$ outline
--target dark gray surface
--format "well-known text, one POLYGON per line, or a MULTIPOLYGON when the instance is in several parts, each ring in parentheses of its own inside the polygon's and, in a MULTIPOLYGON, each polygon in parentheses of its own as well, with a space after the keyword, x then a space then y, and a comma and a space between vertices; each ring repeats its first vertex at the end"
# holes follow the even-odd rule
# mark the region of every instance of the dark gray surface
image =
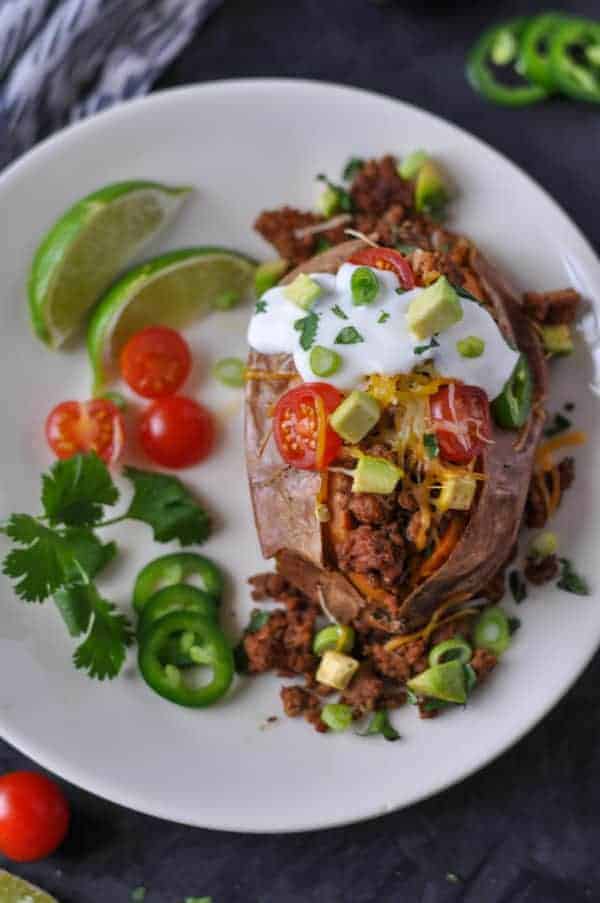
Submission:
MULTIPOLYGON (((425 903, 575 903, 600 899, 599 823, 600 728, 596 709, 600 664, 597 660, 553 713, 522 742, 482 772, 449 791, 408 810, 366 824, 309 835, 278 837, 223 834, 180 827, 126 811, 67 786, 75 816, 70 838, 60 853, 45 862, 14 870, 41 883, 66 903, 121 903, 138 884, 148 887, 146 903, 182 903, 186 895, 211 895, 215 903, 425 903)), ((557 101, 526 111, 503 110, 484 104, 467 86, 463 73, 465 50, 489 19, 542 9, 543 3, 461 2, 459 11, 449 11, 454 4, 420 2, 377 5, 361 0, 228 0, 166 75, 159 87, 226 77, 282 75, 319 78, 373 89, 410 101, 462 125, 512 158, 553 194, 598 248, 600 241, 598 153, 600 146, 600 110, 557 101)), ((0 743, 0 771, 31 766, 23 757, 0 743)), ((600 12, 597 0, 560 5, 586 15, 600 12)), ((310 775, 294 777, 305 780, 310 793, 310 775)), ((577 609, 577 598, 565 599, 577 609)), ((156 778, 168 783, 168 774, 156 778)))

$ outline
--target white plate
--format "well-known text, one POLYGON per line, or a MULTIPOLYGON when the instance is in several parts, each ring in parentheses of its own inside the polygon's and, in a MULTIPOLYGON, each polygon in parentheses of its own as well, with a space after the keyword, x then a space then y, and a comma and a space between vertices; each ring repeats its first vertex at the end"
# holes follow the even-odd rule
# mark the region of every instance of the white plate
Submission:
MULTIPOLYGON (((54 355, 31 337, 23 289, 32 252, 49 225, 74 200, 108 182, 137 177, 198 185, 198 191, 160 247, 218 242, 258 256, 274 256, 250 229, 258 211, 286 203, 311 206, 317 189, 314 174, 324 171, 336 179, 346 158, 426 147, 440 157, 461 188, 454 222, 474 236, 525 287, 541 289, 573 284, 590 300, 600 295, 600 266, 588 244, 567 217, 541 189, 503 157, 456 127, 403 103, 353 89, 300 81, 251 80, 208 84, 160 94, 118 108, 65 131, 27 155, 0 178, 0 206, 3 222, 0 262, 3 302, 0 312, 0 383, 3 387, 0 512, 38 511, 39 474, 51 463, 41 429, 48 409, 62 398, 87 396, 89 376, 84 351, 54 355)), ((142 811, 194 825, 243 831, 284 831, 319 828, 383 814, 439 791, 484 765, 524 734, 552 707, 580 673, 600 641, 600 608, 596 594, 582 599, 545 586, 518 609, 524 624, 493 678, 468 707, 431 722, 420 722, 410 706, 394 715, 402 742, 317 735, 306 723, 283 718, 265 728, 266 717, 281 714, 277 679, 265 677, 243 683, 227 702, 207 711, 181 710, 148 691, 136 671, 133 652, 122 677, 112 683, 97 684, 71 666, 72 643, 51 603, 39 607, 18 602, 5 581, 2 588, 0 640, 0 730, 4 738, 46 767, 97 794, 142 811)), ((216 510, 220 527, 204 549, 229 571, 232 586, 227 605, 232 623, 241 628, 251 606, 244 578, 263 568, 253 528, 243 467, 240 414, 229 411, 219 455, 184 476, 216 510)), ((552 409, 568 399, 577 401, 576 422, 588 428, 593 440, 578 456, 579 478, 557 518, 564 551, 597 588, 600 583, 600 481, 593 478, 600 425, 592 423, 591 358, 583 345, 574 359, 556 364, 552 409)), ((244 353, 245 311, 212 317, 189 332, 190 342, 203 363, 193 385, 199 396, 224 410, 237 393, 213 387, 205 372, 216 356, 244 353)), ((109 578, 101 581, 104 591, 126 610, 136 569, 163 551, 140 523, 114 530, 124 552, 109 578)))

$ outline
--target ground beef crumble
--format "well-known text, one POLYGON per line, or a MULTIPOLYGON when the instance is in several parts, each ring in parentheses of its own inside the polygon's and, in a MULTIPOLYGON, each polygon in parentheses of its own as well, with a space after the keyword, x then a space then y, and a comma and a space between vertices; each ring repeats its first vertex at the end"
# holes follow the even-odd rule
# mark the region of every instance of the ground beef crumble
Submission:
POLYGON ((484 649, 478 648, 474 652, 470 663, 476 673, 479 684, 485 680, 496 666, 499 658, 492 653, 484 649))
POLYGON ((525 310, 531 318, 544 325, 570 325, 575 321, 581 299, 578 292, 570 288, 561 290, 540 293, 534 292, 526 292, 523 297, 524 306, 525 310))

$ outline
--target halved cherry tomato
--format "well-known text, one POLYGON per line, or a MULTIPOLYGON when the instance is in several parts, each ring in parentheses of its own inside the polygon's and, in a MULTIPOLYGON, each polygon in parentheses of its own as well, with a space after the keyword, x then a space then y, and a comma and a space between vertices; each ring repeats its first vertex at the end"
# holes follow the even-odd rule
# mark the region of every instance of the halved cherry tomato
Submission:
POLYGON ((177 331, 165 326, 149 326, 132 336, 123 348, 120 357, 120 366, 122 377, 136 393, 145 398, 159 398, 174 394, 183 384, 189 374, 191 366, 191 354, 187 344, 177 331))
POLYGON ((70 815, 68 803, 59 786, 47 777, 39 773, 19 771, 5 774, 0 779, 0 851, 13 861, 28 862, 44 858, 52 853, 61 844, 68 830, 70 815))
POLYGON ((66 401, 59 404, 50 413, 46 421, 45 429, 47 441, 55 455, 62 459, 71 458, 75 453, 95 451, 108 465, 115 464, 123 449, 125 434, 123 418, 117 406, 109 399, 99 398, 84 402, 66 401))
POLYGON ((139 433, 141 445, 149 458, 159 465, 171 468, 184 468, 198 463, 209 455, 214 446, 216 430, 214 416, 208 409, 189 398, 181 396, 170 396, 163 399, 158 399, 145 410, 139 423, 139 433))
POLYGON ((408 262, 400 252, 387 248, 368 247, 360 250, 349 258, 349 262, 353 264, 368 266, 373 268, 392 271, 396 274, 402 286, 407 290, 415 287, 415 278, 412 270, 408 262))
POLYGON ((288 391, 279 399, 274 412, 274 434, 280 453, 286 462, 300 469, 313 470, 324 470, 337 455, 342 444, 342 440, 328 424, 328 415, 336 409, 344 398, 343 394, 330 384, 321 382, 303 383, 288 391))
POLYGON ((452 463, 465 464, 477 457, 485 444, 491 437, 491 423, 489 402, 486 393, 480 388, 455 384, 450 384, 439 389, 430 399, 430 413, 434 423, 441 423, 435 429, 441 456, 452 463), (452 428, 453 424, 459 428, 456 433, 452 428), (444 428, 443 423, 448 424, 448 428, 444 428))

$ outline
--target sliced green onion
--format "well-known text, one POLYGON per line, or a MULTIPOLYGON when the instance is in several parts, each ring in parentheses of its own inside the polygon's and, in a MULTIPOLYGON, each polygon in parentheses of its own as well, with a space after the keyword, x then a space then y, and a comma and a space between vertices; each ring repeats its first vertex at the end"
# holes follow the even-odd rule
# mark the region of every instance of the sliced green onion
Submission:
POLYGON ((348 729, 352 722, 352 708, 348 705, 339 703, 337 704, 331 703, 325 705, 321 712, 321 720, 332 730, 338 732, 342 732, 348 729))
POLYGON ((556 533, 549 531, 543 531, 534 538, 530 544, 529 549, 529 554, 537 558, 544 558, 556 554, 558 547, 558 538, 556 533))
POLYGON ((470 646, 462 636, 456 634, 456 636, 440 643, 434 646, 430 651, 428 660, 431 667, 435 666, 443 662, 458 659, 461 663, 466 665, 470 660, 472 656, 472 650, 470 646))
POLYGON ((213 299, 212 303, 212 307, 217 310, 228 310, 236 306, 241 301, 241 295, 238 291, 232 290, 224 292, 213 299))
POLYGON ((328 218, 340 210, 340 194, 332 185, 327 184, 317 200, 317 209, 324 217, 328 218))
POLYGON ((239 358, 229 357, 231 358, 224 358, 216 362, 213 368, 213 376, 220 382, 229 387, 239 388, 243 386, 245 381, 245 363, 239 358))
POLYGON ((355 633, 352 627, 346 625, 336 624, 332 624, 320 630, 315 637, 313 643, 313 651, 315 655, 322 656, 326 651, 331 650, 342 653, 348 653, 352 650, 355 640, 355 633))
POLYGON ((485 341, 476 336, 467 336, 467 337, 456 342, 456 346, 459 353, 462 357, 469 358, 477 358, 483 354, 485 347, 485 341))
POLYGON ((473 630, 473 640, 476 648, 482 648, 496 655, 500 655, 510 646, 510 626, 508 618, 502 609, 495 607, 490 607, 483 612, 475 623, 473 630))
POLYGON ((477 675, 473 667, 469 664, 464 664, 464 670, 465 678, 467 694, 469 695, 476 685, 477 683, 477 675))
POLYGON ((319 345, 315 345, 311 351, 309 361, 311 369, 316 376, 323 377, 331 376, 340 369, 342 360, 341 356, 335 351, 319 345))
POLYGON ((420 149, 412 152, 406 156, 398 166, 398 173, 403 179, 410 180, 415 178, 421 168, 428 158, 428 154, 423 150, 420 149))
POLYGON ((379 291, 379 282, 372 269, 365 267, 358 267, 353 273, 351 279, 351 292, 354 305, 359 306, 371 304, 375 299, 379 291))

